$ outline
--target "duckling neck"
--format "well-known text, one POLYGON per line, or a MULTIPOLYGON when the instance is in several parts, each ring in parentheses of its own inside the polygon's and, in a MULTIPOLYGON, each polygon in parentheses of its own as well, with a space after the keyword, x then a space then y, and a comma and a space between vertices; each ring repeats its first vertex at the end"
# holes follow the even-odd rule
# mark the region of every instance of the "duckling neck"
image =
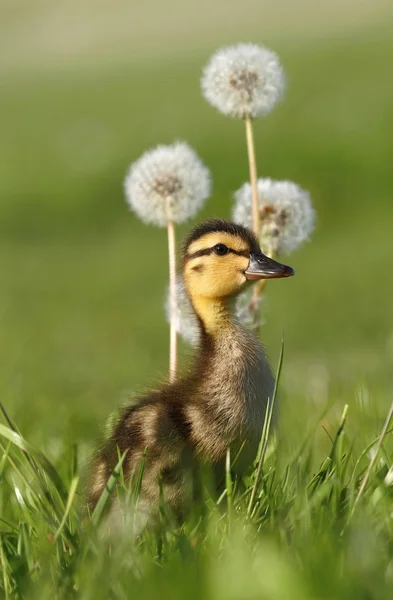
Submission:
POLYGON ((209 298, 198 296, 191 298, 193 306, 195 312, 201 321, 205 332, 214 337, 222 333, 226 333, 235 327, 235 325, 231 310, 231 305, 232 303, 230 298, 209 298))
POLYGON ((242 327, 232 312, 231 299, 210 299, 198 297, 191 297, 193 307, 200 320, 203 333, 195 370, 192 375, 195 385, 193 392, 194 403, 190 403, 187 414, 192 426, 193 438, 201 453, 210 459, 215 460, 224 456, 228 446, 246 441, 252 442, 249 446, 252 458, 254 458, 265 417, 268 399, 273 397, 274 379, 260 343, 254 334, 242 327))

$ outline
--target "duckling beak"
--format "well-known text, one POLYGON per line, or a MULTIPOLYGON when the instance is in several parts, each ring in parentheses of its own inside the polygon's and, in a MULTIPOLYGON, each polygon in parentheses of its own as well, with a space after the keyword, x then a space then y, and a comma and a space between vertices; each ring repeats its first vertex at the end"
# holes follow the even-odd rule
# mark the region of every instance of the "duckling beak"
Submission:
POLYGON ((293 268, 289 266, 280 263, 259 252, 259 253, 250 253, 250 261, 247 270, 245 271, 245 275, 248 280, 255 280, 287 277, 292 276, 296 273, 293 268))

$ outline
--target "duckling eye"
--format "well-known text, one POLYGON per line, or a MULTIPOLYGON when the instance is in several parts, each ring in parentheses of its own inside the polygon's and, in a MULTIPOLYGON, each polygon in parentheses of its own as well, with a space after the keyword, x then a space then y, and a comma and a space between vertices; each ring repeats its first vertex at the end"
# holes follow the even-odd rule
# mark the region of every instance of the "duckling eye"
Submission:
POLYGON ((216 254, 222 256, 228 253, 229 252, 229 248, 226 245, 222 244, 217 244, 214 246, 214 250, 216 254))

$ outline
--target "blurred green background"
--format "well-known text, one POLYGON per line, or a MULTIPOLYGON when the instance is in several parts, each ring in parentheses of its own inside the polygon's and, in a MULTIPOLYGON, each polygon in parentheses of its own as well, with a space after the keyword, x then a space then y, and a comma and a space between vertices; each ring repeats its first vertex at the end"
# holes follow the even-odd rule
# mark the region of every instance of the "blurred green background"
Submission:
POLYGON ((261 1, 138 2, 78 0, 60 3, 2 1, 0 16, 1 141, 0 146, 0 397, 26 436, 37 445, 52 447, 59 437, 67 441, 92 442, 107 416, 127 393, 140 390, 166 373, 168 333, 163 313, 167 276, 166 232, 143 225, 127 210, 121 186, 129 164, 152 145, 187 139, 212 171, 214 192, 201 216, 231 216, 232 194, 248 177, 243 123, 223 117, 202 99, 199 86, 200 71, 213 51, 225 44, 246 40, 264 44, 279 53, 289 81, 285 99, 271 115, 255 123, 259 175, 291 180, 310 190, 319 219, 311 242, 286 260, 297 269, 294 280, 273 282, 268 286, 263 337, 273 364, 277 361, 282 331, 285 337, 286 350, 282 388, 282 426, 294 440, 307 419, 315 418, 328 398, 336 403, 332 414, 341 413, 344 402, 350 403, 354 430, 363 422, 376 432, 391 394, 393 352, 392 269, 393 231, 392 177, 393 97, 391 70, 393 59, 393 4, 384 0, 319 2, 261 1))

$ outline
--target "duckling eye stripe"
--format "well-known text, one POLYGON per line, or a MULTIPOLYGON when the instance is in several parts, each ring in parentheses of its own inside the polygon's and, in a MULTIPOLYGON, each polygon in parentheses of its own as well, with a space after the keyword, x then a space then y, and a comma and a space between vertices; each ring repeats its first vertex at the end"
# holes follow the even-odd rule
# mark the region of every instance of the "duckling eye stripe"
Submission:
POLYGON ((229 252, 230 252, 238 256, 243 256, 247 258, 251 257, 250 256, 250 252, 246 250, 242 251, 237 251, 233 249, 229 248, 229 252))
MULTIPOLYGON (((206 256, 211 254, 214 253, 216 244, 213 247, 199 250, 191 254, 187 254, 186 259, 188 260, 202 256, 206 256)), ((238 251, 228 247, 228 253, 232 253, 238 256, 243 256, 247 258, 249 258, 250 254, 250 252, 246 250, 242 251, 238 251)))

